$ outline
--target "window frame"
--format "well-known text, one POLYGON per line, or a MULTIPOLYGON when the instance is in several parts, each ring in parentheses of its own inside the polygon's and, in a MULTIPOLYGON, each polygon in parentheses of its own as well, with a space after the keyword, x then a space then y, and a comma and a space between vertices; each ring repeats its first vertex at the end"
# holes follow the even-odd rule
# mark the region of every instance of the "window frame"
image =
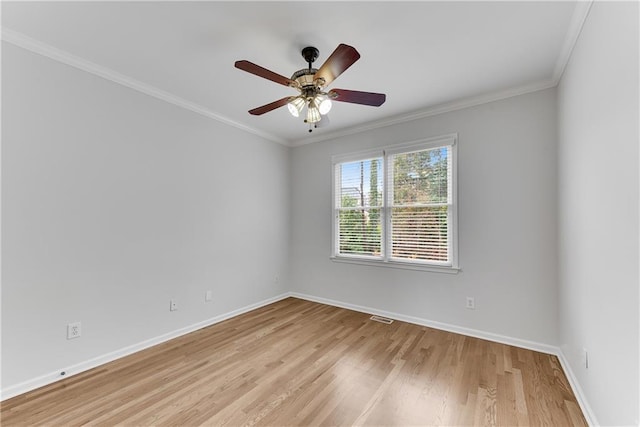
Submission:
POLYGON ((458 263, 458 231, 457 168, 457 146, 458 134, 450 134, 391 145, 371 150, 367 150, 331 156, 331 165, 332 187, 331 193, 332 227, 331 251, 330 260, 338 262, 385 267, 448 273, 456 274, 460 269, 458 263), (450 147, 451 204, 448 210, 449 252, 450 262, 443 262, 395 258, 391 257, 391 227, 392 193, 389 158, 394 155, 433 149, 439 147, 450 147), (382 257, 356 254, 340 254, 339 249, 340 242, 339 235, 339 209, 337 205, 338 165, 344 163, 369 160, 382 157, 383 189, 381 216, 382 230, 381 241, 382 257))

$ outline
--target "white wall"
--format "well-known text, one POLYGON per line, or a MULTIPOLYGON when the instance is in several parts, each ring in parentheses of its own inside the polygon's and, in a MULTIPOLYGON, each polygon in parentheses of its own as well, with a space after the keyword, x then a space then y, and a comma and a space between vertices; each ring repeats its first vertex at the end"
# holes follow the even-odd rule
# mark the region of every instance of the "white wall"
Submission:
POLYGON ((292 248, 291 287, 295 292, 461 327, 549 345, 556 345, 557 306, 556 181, 556 89, 542 91, 329 141, 294 148, 292 158, 292 248), (455 275, 339 263, 329 260, 331 245, 331 155, 351 152, 456 132, 459 136, 458 154, 459 226, 459 260, 462 271, 455 275), (465 296, 475 296, 476 310, 465 309, 465 296))
POLYGON ((290 198, 289 183, 289 149, 60 63, 3 42, 2 61, 2 389, 12 386, 278 295, 287 290, 290 198), (82 321, 82 338, 66 340, 66 323, 82 321), (214 302, 205 303, 204 296, 207 289, 214 290, 214 302), (179 311, 169 312, 169 299, 177 299, 179 311))
POLYGON ((2 389, 7 388, 290 291, 534 343, 560 345, 583 394, 601 424, 632 424, 638 422, 638 192, 638 4, 595 3, 558 89, 551 89, 312 145, 288 149, 3 42, 2 73, 2 389), (460 273, 452 275, 330 262, 331 241, 331 155, 458 132, 460 273), (83 337, 66 341, 66 323, 82 320, 83 337), (475 296, 477 310, 464 309, 465 296, 475 296), (590 369, 582 368, 582 348, 589 349, 590 369), (204 303, 204 291, 214 290, 214 302, 204 303), (168 312, 168 301, 176 298, 180 310, 168 312))
POLYGON ((559 87, 559 179, 560 333, 561 347, 599 423, 606 425, 629 425, 638 423, 638 367, 639 361, 638 344, 638 283, 639 184, 638 81, 638 3, 594 2, 559 87), (583 347, 588 350, 589 368, 585 369, 583 363, 583 347))

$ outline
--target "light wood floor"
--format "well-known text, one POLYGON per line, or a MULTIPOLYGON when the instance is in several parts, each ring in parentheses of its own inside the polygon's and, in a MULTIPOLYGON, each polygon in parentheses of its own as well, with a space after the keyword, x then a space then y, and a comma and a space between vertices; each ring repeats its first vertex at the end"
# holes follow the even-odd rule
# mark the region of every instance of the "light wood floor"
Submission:
POLYGON ((297 299, 289 298, 53 384, 3 402, 0 411, 2 425, 117 425, 216 425, 450 425, 532 425, 587 425, 556 357, 545 354, 396 321, 390 325, 374 322, 365 314, 297 299))

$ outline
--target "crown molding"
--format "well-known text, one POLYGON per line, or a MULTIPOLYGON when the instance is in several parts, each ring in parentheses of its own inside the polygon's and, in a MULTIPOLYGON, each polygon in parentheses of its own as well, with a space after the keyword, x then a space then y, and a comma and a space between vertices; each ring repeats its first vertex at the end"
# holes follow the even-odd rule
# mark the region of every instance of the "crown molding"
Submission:
POLYGON ((558 85, 570 58, 591 8, 593 0, 577 0, 575 4, 575 8, 551 78, 529 84, 500 91, 488 93, 473 97, 464 98, 448 103, 438 105, 414 112, 371 122, 314 137, 291 141, 290 145, 295 147, 342 137, 424 118, 475 106, 554 87, 558 85))
POLYGON ((566 34, 565 39, 555 66, 552 79, 556 85, 559 83, 573 51, 593 3, 593 0, 588 0, 586 1, 577 1, 575 7, 573 15, 566 34))
POLYGON ((150 85, 144 83, 110 69, 91 62, 7 28, 2 28, 2 40, 30 51, 101 77, 164 101, 276 143, 293 147, 329 140, 438 115, 545 89, 557 86, 568 63, 594 0, 575 1, 576 6, 551 78, 516 87, 461 99, 396 116, 366 123, 309 138, 289 140, 267 133, 232 120, 197 104, 150 85))
POLYGON ((253 134, 270 141, 289 146, 290 142, 278 137, 247 126, 227 118, 204 107, 153 86, 147 84, 115 71, 69 53, 10 29, 4 26, 1 32, 2 40, 29 51, 95 75, 137 91, 225 124, 253 134))
POLYGON ((554 87, 558 84, 550 79, 536 82, 508 89, 460 99, 449 103, 441 104, 421 110, 405 114, 366 123, 360 126, 351 127, 338 131, 307 139, 301 139, 294 141, 291 145, 295 147, 317 142, 333 139, 390 126, 412 121, 480 105, 550 88, 554 87))

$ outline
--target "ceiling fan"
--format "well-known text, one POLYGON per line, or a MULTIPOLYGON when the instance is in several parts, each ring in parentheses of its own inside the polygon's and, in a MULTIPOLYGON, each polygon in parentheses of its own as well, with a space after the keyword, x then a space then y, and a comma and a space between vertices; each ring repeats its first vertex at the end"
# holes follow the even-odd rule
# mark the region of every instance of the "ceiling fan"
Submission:
POLYGON ((289 78, 278 74, 246 60, 235 61, 235 67, 250 73, 283 85, 295 88, 300 94, 296 96, 289 96, 248 111, 253 115, 261 115, 288 104, 289 112, 295 117, 299 117, 304 107, 308 107, 305 122, 310 125, 309 132, 313 131, 310 126, 316 127, 332 106, 331 101, 336 101, 375 106, 380 106, 386 101, 386 94, 340 89, 333 89, 326 91, 326 87, 360 58, 360 54, 351 46, 344 44, 340 44, 319 69, 312 68, 313 62, 318 58, 319 52, 317 48, 309 46, 302 49, 302 56, 308 64, 308 68, 298 70, 289 78))

